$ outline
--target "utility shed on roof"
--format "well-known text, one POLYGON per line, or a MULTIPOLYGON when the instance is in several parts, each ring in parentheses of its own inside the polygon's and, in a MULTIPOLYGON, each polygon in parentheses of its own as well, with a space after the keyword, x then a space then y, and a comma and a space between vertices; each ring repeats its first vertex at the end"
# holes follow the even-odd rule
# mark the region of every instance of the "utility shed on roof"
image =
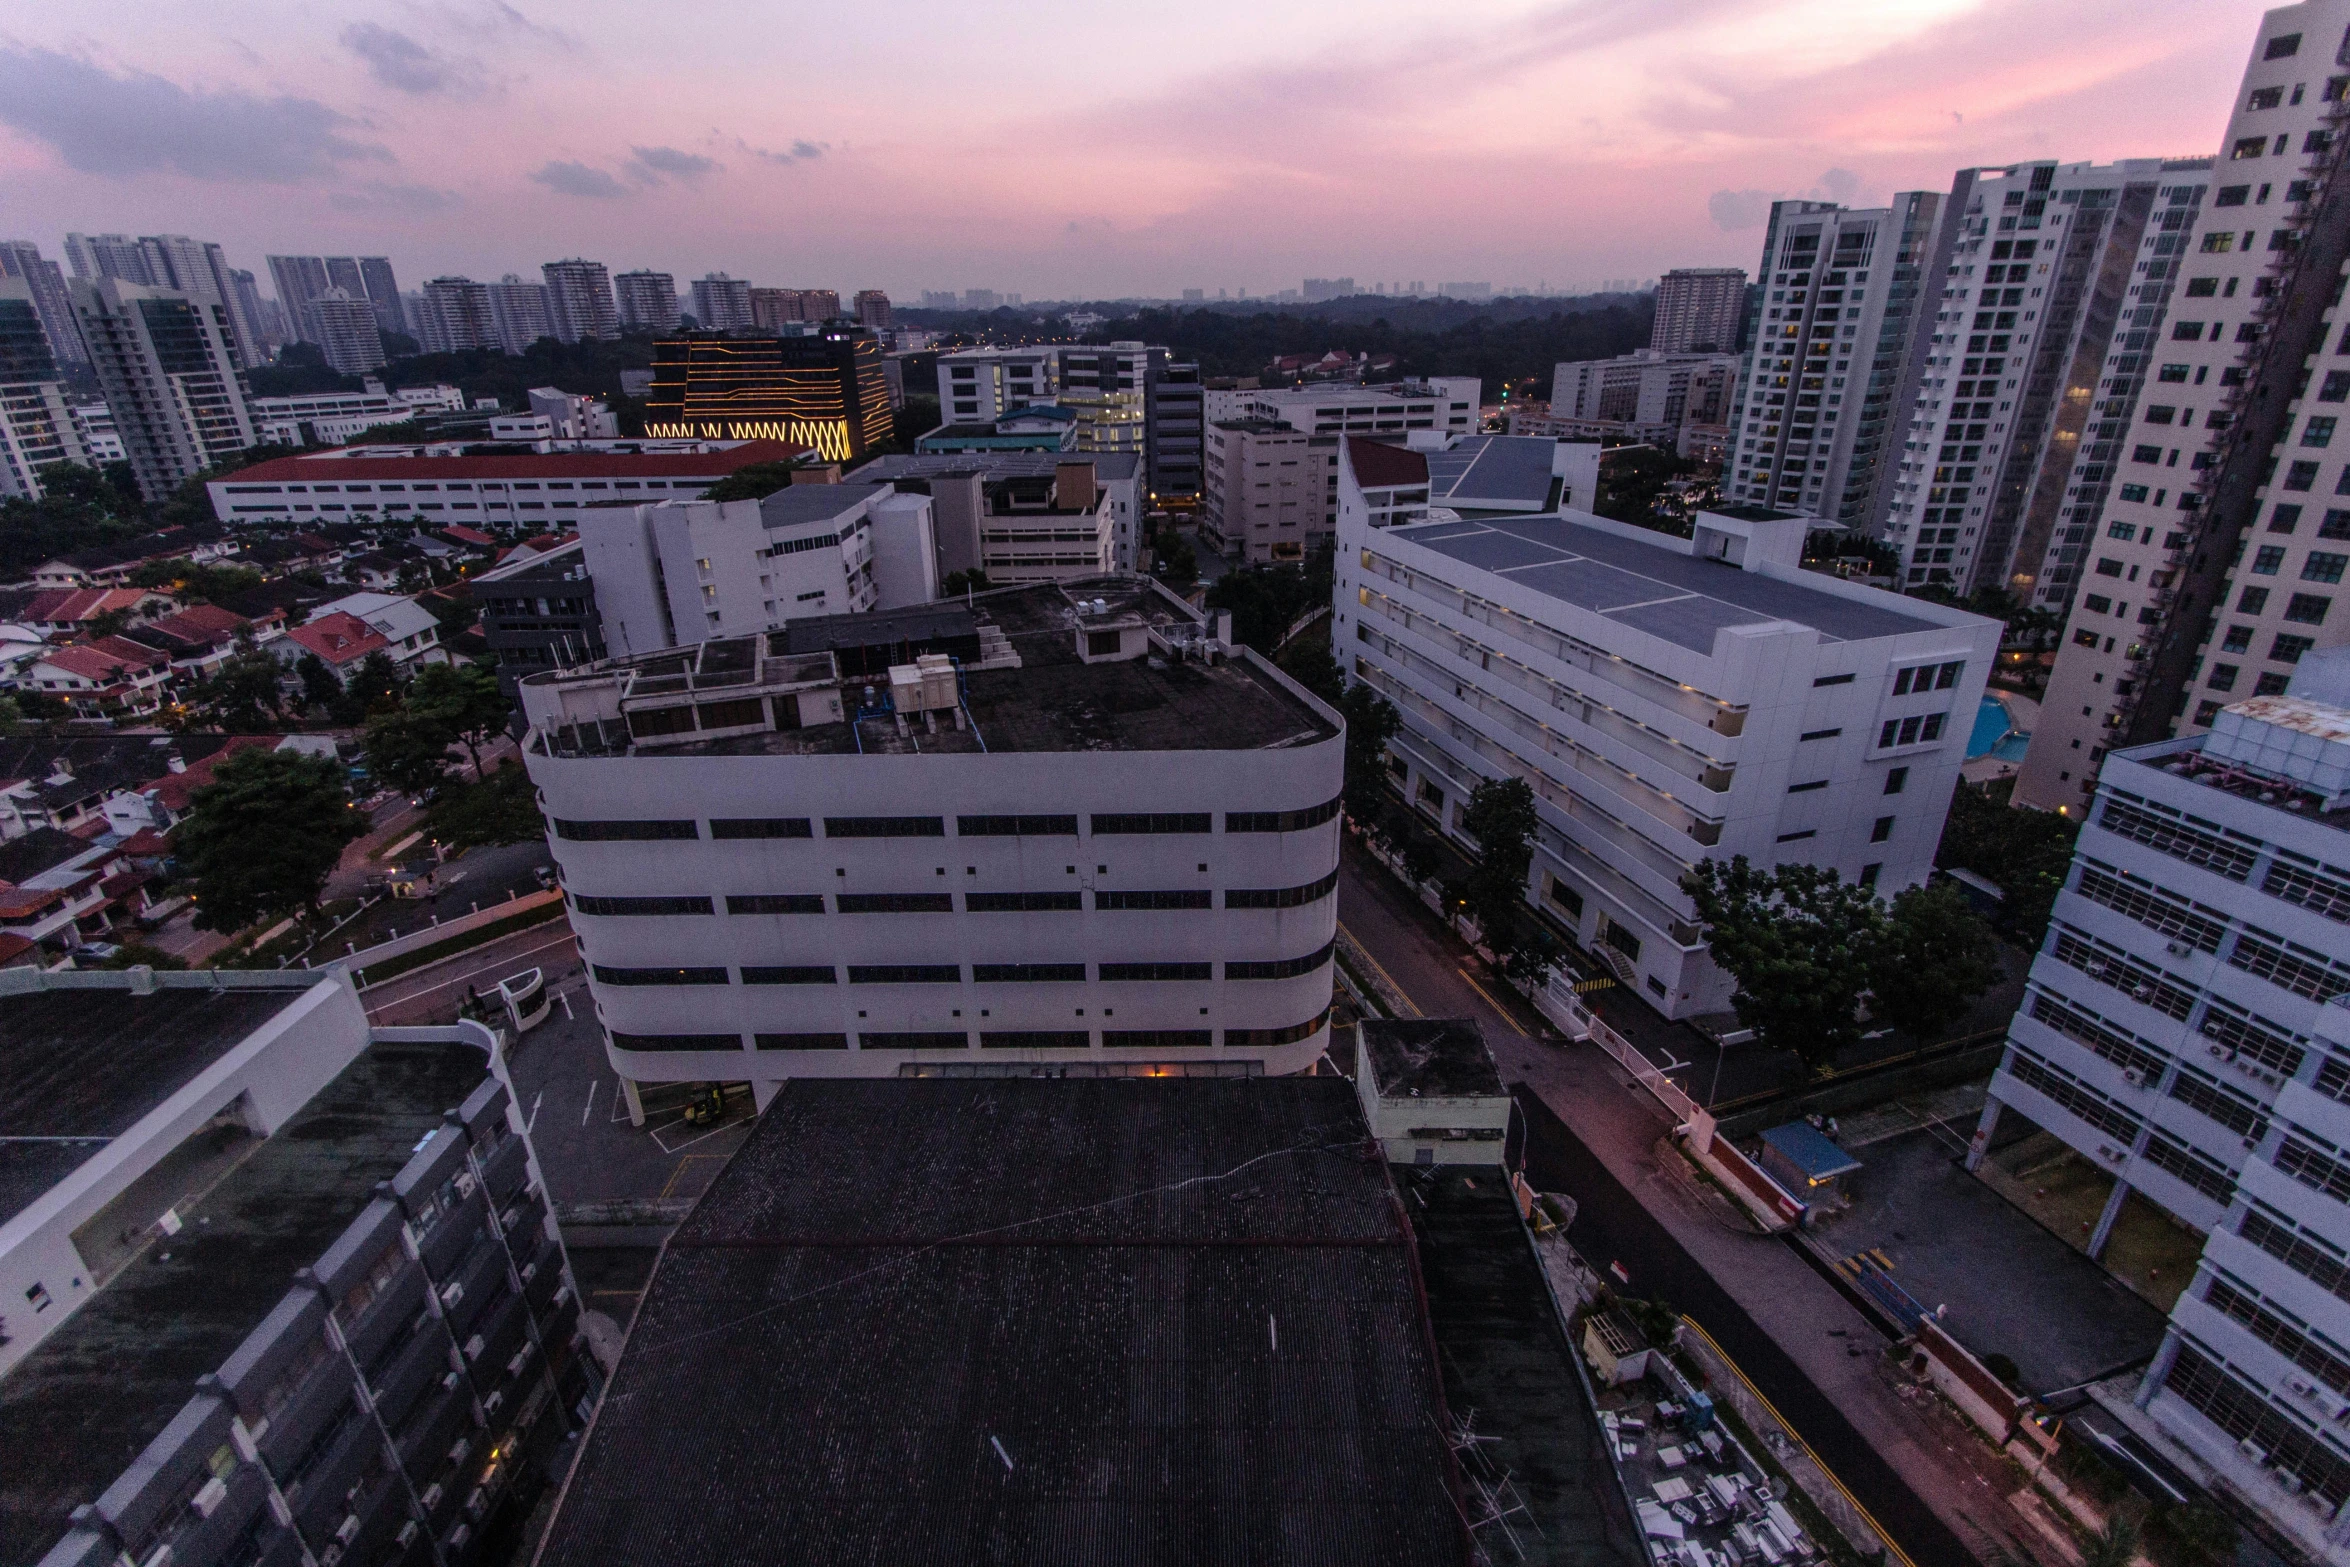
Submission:
POLYGON ((1423 1164, 1501 1165, 1512 1103, 1474 1019, 1365 1019, 1359 1024, 1356 1084, 1366 1115, 1392 1163, 1423 1164))
POLYGON ((1762 1167, 1799 1199, 1811 1202, 1828 1193, 1838 1179, 1862 1168, 1862 1163, 1806 1121, 1795 1121, 1762 1131, 1761 1161, 1762 1167))
POLYGON ((1442 1394, 1400 1207, 1343 1080, 1300 1078, 795 1080, 786 1084, 665 1250, 546 1536, 542 1567, 690 1567, 791 1562, 936 1567, 946 1564, 1432 1564, 1470 1559, 1451 1472, 1442 1394))

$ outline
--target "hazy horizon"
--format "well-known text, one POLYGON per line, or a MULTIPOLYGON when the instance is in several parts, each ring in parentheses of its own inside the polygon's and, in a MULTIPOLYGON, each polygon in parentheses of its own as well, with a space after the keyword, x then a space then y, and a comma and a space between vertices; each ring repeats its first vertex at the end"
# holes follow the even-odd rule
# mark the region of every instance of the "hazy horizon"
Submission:
POLYGON ((1701 264, 1753 267, 1769 200, 1808 195, 1866 206, 1901 188, 1947 189, 1955 168, 2039 158, 2100 161, 2213 154, 2261 11, 2246 0, 2084 0, 2059 8, 2002 0, 1495 0, 1472 20, 1440 22, 1401 0, 1363 0, 1335 30, 1326 11, 1270 11, 1214 0, 1140 11, 1042 0, 999 15, 880 0, 854 10, 724 0, 657 31, 640 8, 407 0, 371 6, 244 0, 142 13, 135 37, 90 29, 91 13, 18 4, 0 33, 0 235, 35 239, 58 260, 65 232, 185 233, 219 241, 268 288, 267 253, 388 254, 405 288, 451 271, 489 280, 571 254, 693 278, 717 269, 764 284, 889 290, 988 288, 1059 300, 1295 289, 1303 276, 1353 276, 1360 287, 1467 280, 1567 288, 1701 264))

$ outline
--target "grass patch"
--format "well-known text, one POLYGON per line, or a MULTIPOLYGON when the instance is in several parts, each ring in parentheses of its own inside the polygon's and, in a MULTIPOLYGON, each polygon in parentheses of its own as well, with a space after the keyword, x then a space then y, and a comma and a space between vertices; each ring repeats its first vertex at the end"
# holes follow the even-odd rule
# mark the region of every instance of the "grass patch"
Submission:
POLYGON ((515 932, 562 919, 567 911, 561 901, 552 901, 411 951, 386 958, 354 973, 354 982, 363 988, 515 932))

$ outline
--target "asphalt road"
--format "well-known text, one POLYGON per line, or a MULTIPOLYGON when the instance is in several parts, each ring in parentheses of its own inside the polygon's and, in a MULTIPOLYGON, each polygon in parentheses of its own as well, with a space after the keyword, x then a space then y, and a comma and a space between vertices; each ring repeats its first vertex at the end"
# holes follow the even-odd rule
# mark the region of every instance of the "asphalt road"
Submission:
POLYGON ((1637 1297, 1660 1299, 1699 1322, 1919 1567, 1972 1567, 1975 1557, 1780 1348, 1533 1091, 1521 1084, 1515 1092, 1526 1123, 1527 1178, 1537 1189, 1568 1193, 1579 1205, 1567 1237, 1595 1267, 1620 1266, 1629 1277, 1628 1290, 1637 1297))

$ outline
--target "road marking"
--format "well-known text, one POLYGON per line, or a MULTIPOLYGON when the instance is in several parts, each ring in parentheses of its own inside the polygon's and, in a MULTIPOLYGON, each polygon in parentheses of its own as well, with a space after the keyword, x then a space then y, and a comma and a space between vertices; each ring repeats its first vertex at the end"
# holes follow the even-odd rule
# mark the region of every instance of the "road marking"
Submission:
POLYGON ((571 1007, 568 997, 568 990, 558 992, 557 999, 561 1004, 566 1014, 567 1020, 576 1022, 576 1018, 571 1007))
POLYGON ((592 1081, 589 1095, 583 1108, 581 1124, 584 1128, 588 1123, 590 1114, 592 1110, 597 1091, 600 1087, 600 1078, 592 1081))
POLYGON ((1425 1015, 1418 1005, 1369 950, 1368 946, 1340 921, 1338 927, 1352 945, 1354 955, 1358 955, 1416 1017, 1425 1015))
POLYGON ((1513 1015, 1464 968, 1456 968, 1457 973, 1487 1002, 1520 1037, 1529 1037, 1524 1028, 1519 1025, 1513 1015))
POLYGON ((535 1096, 525 1123, 525 1131, 526 1135, 531 1133, 535 1125, 535 1118, 545 1097, 543 1087, 535 1096))
MULTIPOLYGON (((502 969, 523 958, 574 942, 577 936, 568 930, 561 938, 509 955, 495 963, 459 974, 430 986, 395 996, 383 997, 370 1002, 370 1010, 410 1002, 462 983, 473 978, 502 969)), ((383 984, 396 984, 401 975, 383 984)), ((439 961, 455 961, 459 954, 439 961)))

